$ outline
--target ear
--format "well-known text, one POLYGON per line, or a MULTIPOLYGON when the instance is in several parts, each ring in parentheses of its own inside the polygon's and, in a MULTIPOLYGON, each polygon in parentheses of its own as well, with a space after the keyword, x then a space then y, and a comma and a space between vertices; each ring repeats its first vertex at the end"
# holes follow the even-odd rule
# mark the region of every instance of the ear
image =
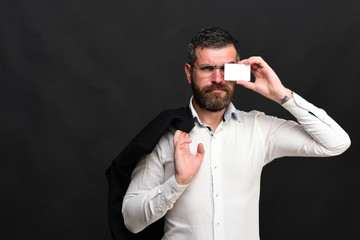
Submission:
POLYGON ((191 65, 187 63, 185 65, 185 71, 187 79, 189 84, 191 84, 191 79, 192 81, 191 74, 191 65))

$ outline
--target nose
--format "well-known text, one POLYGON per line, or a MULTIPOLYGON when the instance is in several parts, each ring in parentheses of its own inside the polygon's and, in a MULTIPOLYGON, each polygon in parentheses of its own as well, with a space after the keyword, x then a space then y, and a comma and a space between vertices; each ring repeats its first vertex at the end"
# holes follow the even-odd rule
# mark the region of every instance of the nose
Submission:
POLYGON ((215 71, 213 75, 213 82, 218 83, 219 83, 224 80, 223 78, 223 74, 222 74, 220 69, 218 68, 216 69, 215 70, 215 71))

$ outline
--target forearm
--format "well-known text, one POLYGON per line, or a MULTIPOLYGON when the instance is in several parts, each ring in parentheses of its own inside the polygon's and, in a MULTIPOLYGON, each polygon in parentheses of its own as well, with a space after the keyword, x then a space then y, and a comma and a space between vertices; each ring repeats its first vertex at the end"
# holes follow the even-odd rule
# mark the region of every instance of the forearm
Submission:
POLYGON ((327 115, 325 111, 316 107, 302 98, 294 92, 294 98, 281 105, 285 108, 294 116, 306 131, 314 140, 326 149, 326 155, 336 155, 340 154, 346 150, 350 145, 351 141, 348 135, 331 117, 327 115))
POLYGON ((165 215, 168 210, 171 209, 178 198, 186 188, 186 186, 182 186, 177 184, 173 175, 172 177, 162 184, 148 191, 140 191, 133 186, 130 186, 128 191, 124 198, 122 212, 124 220, 126 226, 131 232, 135 233, 139 232, 152 223, 156 221, 165 215))

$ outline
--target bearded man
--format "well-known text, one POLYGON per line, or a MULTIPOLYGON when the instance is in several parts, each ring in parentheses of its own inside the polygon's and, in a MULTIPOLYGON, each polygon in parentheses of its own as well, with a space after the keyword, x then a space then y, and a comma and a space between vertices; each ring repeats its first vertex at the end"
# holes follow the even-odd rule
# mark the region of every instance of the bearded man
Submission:
POLYGON ((208 240, 215 239, 259 240, 259 212, 260 178, 263 167, 275 159, 287 156, 333 156, 343 153, 350 145, 350 139, 346 132, 322 110, 316 107, 283 85, 277 75, 261 57, 252 57, 248 59, 240 60, 237 40, 228 32, 218 26, 201 30, 192 40, 188 49, 188 61, 185 65, 186 78, 193 91, 189 106, 194 127, 188 132, 177 130, 172 126, 168 127, 150 153, 141 157, 131 175, 131 181, 122 203, 122 213, 125 225, 132 233, 138 233, 160 219, 164 219, 162 238, 167 240, 184 239, 208 240), (289 121, 270 116, 258 111, 245 112, 236 109, 232 102, 237 84, 254 91, 279 104, 291 113, 298 121, 289 121), (255 78, 255 82, 241 81, 224 81, 224 67, 227 63, 251 65, 251 71, 255 78))

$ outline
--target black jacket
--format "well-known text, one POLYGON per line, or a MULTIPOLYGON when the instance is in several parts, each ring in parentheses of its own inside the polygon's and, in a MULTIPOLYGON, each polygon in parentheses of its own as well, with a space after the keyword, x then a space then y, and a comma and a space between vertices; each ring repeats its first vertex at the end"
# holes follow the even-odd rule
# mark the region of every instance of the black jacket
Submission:
POLYGON ((164 222, 162 218, 149 226, 138 234, 133 234, 125 227, 123 217, 121 212, 123 199, 131 179, 131 174, 141 156, 145 154, 150 154, 162 136, 169 126, 172 126, 179 130, 189 133, 194 126, 194 122, 189 107, 172 110, 167 110, 161 113, 144 128, 127 146, 117 157, 107 169, 105 174, 107 178, 109 187, 108 198, 108 219, 112 236, 114 240, 133 240, 150 239, 161 239, 163 235, 164 222))

